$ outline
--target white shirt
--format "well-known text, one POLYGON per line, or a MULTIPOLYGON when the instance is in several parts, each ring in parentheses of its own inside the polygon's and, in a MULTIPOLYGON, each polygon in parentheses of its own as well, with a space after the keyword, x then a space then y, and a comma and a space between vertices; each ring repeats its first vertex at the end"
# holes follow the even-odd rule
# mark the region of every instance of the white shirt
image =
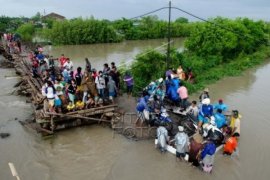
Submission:
POLYGON ((47 64, 48 67, 49 65, 49 59, 45 57, 44 60, 47 64))
POLYGON ((63 95, 63 90, 64 86, 60 83, 59 84, 55 84, 54 86, 56 90, 56 93, 58 96, 63 95))
POLYGON ((68 62, 65 62, 63 66, 63 67, 69 71, 72 71, 73 69, 73 65, 72 61, 68 62))
POLYGON ((47 87, 47 93, 46 94, 48 99, 54 99, 55 97, 54 91, 52 87, 47 87))
POLYGON ((234 127, 236 128, 235 131, 235 133, 239 133, 240 135, 240 120, 238 117, 235 121, 234 127))
POLYGON ((198 116, 199 110, 198 106, 194 106, 194 108, 192 105, 188 107, 187 112, 190 112, 196 119, 198 116))
POLYGON ((97 76, 95 80, 95 83, 97 87, 97 89, 104 89, 105 87, 105 79, 102 77, 97 76))

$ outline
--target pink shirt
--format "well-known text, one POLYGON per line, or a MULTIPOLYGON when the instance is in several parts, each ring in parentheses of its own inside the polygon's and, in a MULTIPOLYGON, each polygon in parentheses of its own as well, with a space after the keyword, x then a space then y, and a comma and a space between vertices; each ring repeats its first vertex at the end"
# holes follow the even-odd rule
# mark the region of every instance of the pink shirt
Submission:
POLYGON ((183 99, 188 98, 188 92, 186 87, 184 86, 180 86, 182 87, 178 88, 177 93, 178 93, 180 98, 183 99))

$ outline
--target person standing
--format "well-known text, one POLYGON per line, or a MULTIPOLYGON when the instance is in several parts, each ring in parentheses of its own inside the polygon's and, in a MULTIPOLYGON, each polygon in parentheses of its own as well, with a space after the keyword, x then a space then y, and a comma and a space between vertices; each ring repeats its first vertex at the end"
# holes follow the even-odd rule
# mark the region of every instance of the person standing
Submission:
POLYGON ((67 60, 64 64, 63 67, 69 72, 73 71, 73 63, 68 57, 67 60))
POLYGON ((202 159, 201 164, 202 170, 205 172, 211 173, 212 171, 213 166, 214 162, 215 154, 216 150, 216 146, 215 145, 212 141, 208 140, 204 146, 202 151, 201 154, 201 161, 202 159))
POLYGON ((231 154, 237 150, 237 148, 238 144, 237 139, 239 136, 239 135, 235 133, 234 135, 233 133, 233 136, 227 139, 224 146, 223 153, 224 154, 229 155, 233 155, 231 154))
POLYGON ((67 59, 64 55, 63 53, 59 59, 60 69, 63 70, 64 66, 65 62, 66 64, 67 59))
POLYGON ((157 141, 156 148, 160 148, 158 149, 162 152, 165 152, 167 149, 167 142, 169 139, 168 133, 167 129, 163 126, 162 125, 158 127, 157 130, 157 141))
POLYGON ((128 71, 127 73, 126 71, 126 75, 125 73, 124 79, 123 79, 126 84, 127 92, 129 98, 132 94, 133 88, 134 83, 133 78, 128 71))
POLYGON ((51 112, 55 112, 54 109, 54 105, 55 101, 54 103, 56 92, 56 91, 54 87, 52 82, 51 81, 47 81, 47 88, 45 90, 46 96, 48 100, 49 104, 49 111, 51 112))
POLYGON ((192 101, 191 105, 187 108, 187 113, 189 113, 196 122, 198 119, 199 109, 197 105, 197 102, 196 101, 192 101))
POLYGON ((209 89, 207 88, 206 87, 199 97, 200 102, 202 102, 204 99, 209 98, 210 98, 209 93, 209 89))
POLYGON ((181 101, 180 105, 183 110, 186 110, 187 103, 188 97, 188 91, 186 87, 183 85, 181 83, 177 91, 177 92, 179 95, 179 99, 180 97, 181 101))
POLYGON ((87 99, 87 97, 89 90, 88 84, 91 82, 90 78, 92 78, 87 70, 84 72, 84 73, 81 84, 82 85, 83 97, 82 101, 85 103, 86 103, 87 99))
POLYGON ((82 68, 80 67, 78 67, 76 72, 74 74, 74 79, 76 80, 77 88, 78 91, 81 91, 82 88, 81 87, 82 77, 83 79, 82 68))
POLYGON ((68 95, 69 99, 72 103, 73 106, 75 103, 75 95, 77 88, 76 82, 75 79, 72 79, 70 83, 69 84, 67 91, 68 91, 68 95))
POLYGON ((109 76, 109 80, 107 84, 107 86, 109 94, 109 99, 110 99, 113 104, 114 102, 114 98, 116 94, 117 88, 116 87, 115 80, 114 82, 111 76, 109 76))
POLYGON ((86 65, 85 70, 89 72, 90 74, 91 70, 91 64, 88 58, 85 58, 86 65))
POLYGON ((99 97, 103 99, 101 100, 104 100, 104 90, 106 86, 105 85, 105 80, 103 76, 102 71, 99 71, 99 73, 95 80, 95 82, 98 92, 99 97))
POLYGON ((106 86, 109 80, 109 74, 111 69, 110 68, 106 62, 103 66, 103 73, 105 80, 106 86))
POLYGON ((230 126, 232 130, 232 135, 236 134, 236 136, 237 134, 239 138, 240 136, 240 120, 241 116, 238 111, 239 110, 233 110, 232 112, 232 116, 230 124, 230 126))
POLYGON ((189 162, 194 166, 198 167, 200 165, 199 162, 198 155, 202 148, 203 148, 202 141, 203 143, 203 139, 201 135, 198 132, 194 135, 193 136, 190 141, 189 156, 189 162))
POLYGON ((184 127, 182 126, 178 126, 178 128, 179 132, 175 135, 175 140, 174 138, 176 150, 176 157, 180 159, 180 160, 184 160, 185 157, 189 150, 189 139, 188 135, 184 132, 184 127))
POLYGON ((58 79, 56 80, 55 81, 54 87, 56 90, 56 95, 60 98, 63 103, 67 102, 65 101, 64 90, 64 85, 61 83, 60 83, 58 79))

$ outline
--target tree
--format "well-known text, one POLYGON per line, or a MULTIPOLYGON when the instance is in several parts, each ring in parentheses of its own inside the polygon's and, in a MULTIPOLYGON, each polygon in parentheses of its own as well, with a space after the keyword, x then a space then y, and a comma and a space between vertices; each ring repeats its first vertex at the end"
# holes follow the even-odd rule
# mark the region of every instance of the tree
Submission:
POLYGON ((40 12, 37 12, 36 15, 32 16, 31 18, 34 22, 38 22, 41 21, 41 17, 42 17, 40 12))
POLYGON ((30 23, 26 23, 28 24, 24 24, 19 27, 16 32, 22 37, 22 40, 27 41, 32 41, 33 35, 34 37, 35 30, 34 25, 30 23))
POLYGON ((187 18, 181 17, 180 17, 176 19, 175 22, 176 23, 182 23, 180 24, 188 23, 189 22, 187 18))

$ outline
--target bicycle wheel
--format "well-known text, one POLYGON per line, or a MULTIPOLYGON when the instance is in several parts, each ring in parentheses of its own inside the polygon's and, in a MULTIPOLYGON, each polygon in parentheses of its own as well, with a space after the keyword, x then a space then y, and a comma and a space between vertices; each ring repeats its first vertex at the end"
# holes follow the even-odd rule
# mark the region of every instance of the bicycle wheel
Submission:
POLYGON ((125 128, 123 132, 123 135, 127 137, 128 138, 134 138, 136 136, 136 132, 135 128, 129 127, 127 128, 125 128))

